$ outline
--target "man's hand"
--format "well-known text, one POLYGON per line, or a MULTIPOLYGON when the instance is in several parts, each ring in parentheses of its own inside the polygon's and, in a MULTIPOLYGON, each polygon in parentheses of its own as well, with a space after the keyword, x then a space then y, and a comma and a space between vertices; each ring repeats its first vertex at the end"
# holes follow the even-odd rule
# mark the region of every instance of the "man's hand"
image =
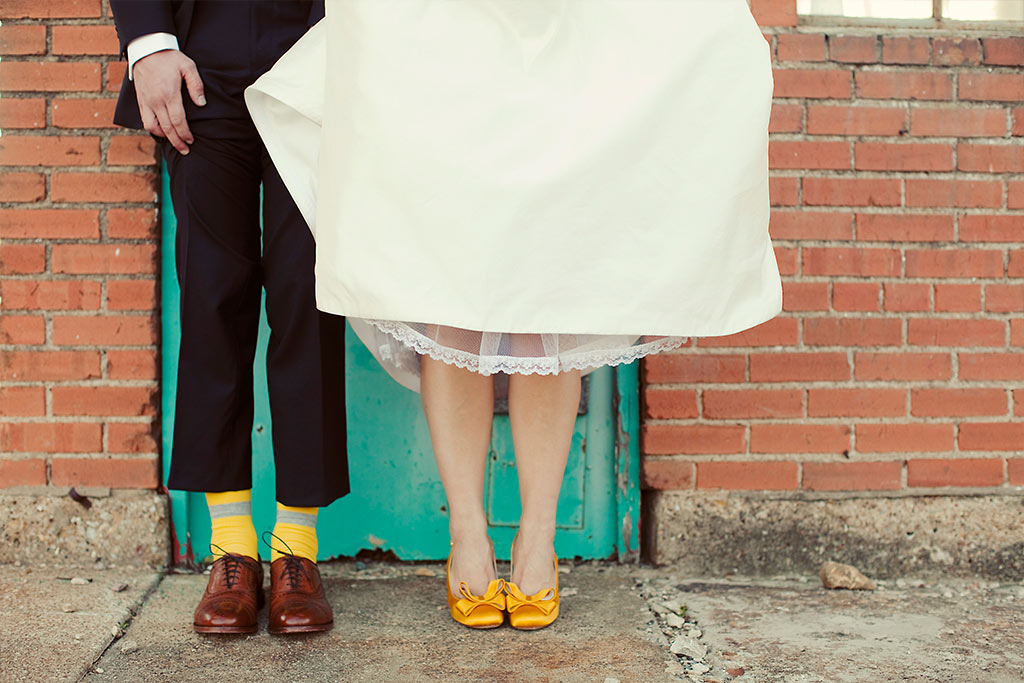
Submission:
POLYGON ((142 122, 146 130, 156 136, 165 137, 182 155, 189 154, 189 147, 194 141, 186 120, 181 94, 181 81, 184 80, 191 99, 199 106, 205 106, 206 102, 203 85, 194 62, 179 50, 164 50, 145 56, 133 65, 133 74, 142 122))

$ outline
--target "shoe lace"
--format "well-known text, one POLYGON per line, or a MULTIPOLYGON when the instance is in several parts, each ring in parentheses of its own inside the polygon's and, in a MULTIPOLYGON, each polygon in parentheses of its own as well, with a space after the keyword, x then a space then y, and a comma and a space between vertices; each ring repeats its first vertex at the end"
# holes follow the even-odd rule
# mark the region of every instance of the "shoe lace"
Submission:
POLYGON ((287 581, 290 588, 297 589, 303 576, 310 580, 305 568, 299 557, 293 553, 287 543, 271 531, 265 531, 262 537, 263 542, 269 546, 272 550, 280 553, 285 562, 282 576, 287 581), (285 549, 275 548, 272 542, 275 540, 284 545, 285 549), (268 534, 271 540, 267 540, 268 534))
POLYGON ((219 560, 223 560, 223 569, 225 578, 225 582, 228 589, 232 588, 234 584, 239 581, 243 564, 243 559, 241 555, 234 554, 226 552, 218 545, 211 543, 211 552, 214 548, 220 552, 219 560))

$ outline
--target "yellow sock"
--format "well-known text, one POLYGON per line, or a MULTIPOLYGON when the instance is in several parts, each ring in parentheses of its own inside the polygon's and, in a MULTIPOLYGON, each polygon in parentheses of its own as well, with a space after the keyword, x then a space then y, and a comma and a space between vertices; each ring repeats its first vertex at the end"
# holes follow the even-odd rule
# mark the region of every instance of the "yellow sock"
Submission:
POLYGON ((251 515, 251 490, 207 493, 206 497, 210 512, 212 529, 211 550, 216 556, 225 553, 239 554, 258 560, 257 539, 251 515))
POLYGON ((277 517, 271 541, 271 561, 277 561, 285 552, 316 562, 318 547, 318 541, 316 533, 316 526, 318 507, 290 507, 277 502, 277 517))

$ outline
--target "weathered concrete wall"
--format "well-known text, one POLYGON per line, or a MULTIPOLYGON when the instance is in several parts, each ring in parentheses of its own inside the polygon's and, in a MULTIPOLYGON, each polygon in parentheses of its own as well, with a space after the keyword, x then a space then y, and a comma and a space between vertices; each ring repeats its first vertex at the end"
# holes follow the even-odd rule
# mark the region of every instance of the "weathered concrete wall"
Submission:
POLYGON ((851 563, 875 578, 894 578, 905 575, 979 576, 1003 580, 1024 579, 1024 495, 919 496, 808 498, 720 493, 650 491, 644 493, 645 528, 644 551, 647 558, 658 565, 673 565, 675 571, 703 576, 736 573, 747 576, 816 573, 821 562, 829 560, 851 563))
POLYGON ((101 490, 86 491, 91 508, 64 496, 37 494, 0 494, 0 563, 20 562, 35 565, 44 565, 159 567, 169 564, 169 508, 167 496, 152 492, 109 492, 101 490))

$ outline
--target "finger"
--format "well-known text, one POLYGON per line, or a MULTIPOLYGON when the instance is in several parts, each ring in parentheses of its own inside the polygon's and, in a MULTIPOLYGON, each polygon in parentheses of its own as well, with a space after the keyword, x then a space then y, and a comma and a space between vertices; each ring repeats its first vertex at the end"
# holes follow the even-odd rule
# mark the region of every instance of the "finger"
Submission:
POLYGON ((188 145, 182 140, 174 126, 172 125, 166 109, 155 111, 159 123, 171 145, 183 155, 187 155, 189 151, 188 145))
POLYGON ((144 128, 150 133, 156 136, 162 137, 166 137, 166 136, 153 111, 148 108, 141 108, 140 113, 144 128))
POLYGON ((191 144, 195 141, 188 125, 186 116, 183 107, 180 94, 177 94, 171 101, 167 103, 167 113, 169 118, 170 124, 175 130, 177 134, 185 143, 191 144))
POLYGON ((205 106, 207 102, 205 96, 203 83, 196 67, 194 63, 189 63, 182 69, 181 74, 184 80, 190 96, 194 103, 199 106, 205 106))

